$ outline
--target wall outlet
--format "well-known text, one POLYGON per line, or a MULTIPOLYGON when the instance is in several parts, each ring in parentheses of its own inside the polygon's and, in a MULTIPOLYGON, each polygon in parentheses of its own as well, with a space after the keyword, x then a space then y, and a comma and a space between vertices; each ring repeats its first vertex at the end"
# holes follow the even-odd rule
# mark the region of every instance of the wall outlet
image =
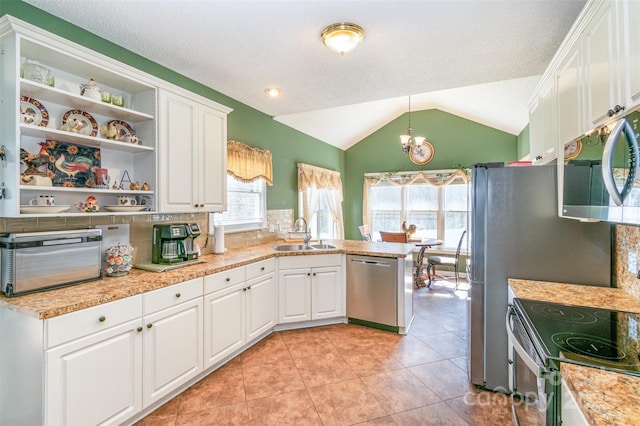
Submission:
POLYGON ((628 256, 628 270, 629 272, 634 274, 635 275, 638 270, 637 263, 637 254, 634 252, 629 251, 628 256))
POLYGON ((638 339, 638 324, 637 320, 633 317, 629 315, 629 336, 633 339, 637 341, 638 339))

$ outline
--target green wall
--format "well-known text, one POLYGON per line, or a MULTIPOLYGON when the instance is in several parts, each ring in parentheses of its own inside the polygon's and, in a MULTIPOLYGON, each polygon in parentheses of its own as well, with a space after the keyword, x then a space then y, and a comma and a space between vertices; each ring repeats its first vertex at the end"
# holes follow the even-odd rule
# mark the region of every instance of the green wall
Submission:
POLYGON ((521 157, 521 138, 438 110, 411 112, 414 134, 425 136, 435 147, 435 158, 425 167, 416 166, 402 153, 398 136, 406 132, 408 121, 406 113, 350 148, 346 152, 277 122, 269 116, 203 85, 32 6, 17 0, 0 0, 0 15, 9 14, 30 23, 155 76, 234 109, 228 118, 228 138, 238 140, 253 146, 271 150, 273 155, 274 185, 268 189, 268 209, 297 208, 297 162, 303 162, 339 171, 343 177, 344 189, 345 235, 347 239, 360 239, 357 227, 362 221, 362 195, 363 175, 368 172, 422 170, 452 168, 458 165, 468 167, 477 162, 514 161, 521 157))
POLYGON ((345 196, 344 206, 345 218, 345 239, 361 239, 357 227, 362 224, 362 196, 365 173, 370 172, 427 170, 455 168, 459 165, 467 167, 479 162, 509 162, 518 159, 517 137, 512 135, 448 113, 438 110, 426 110, 411 113, 412 130, 414 135, 424 136, 434 147, 435 155, 431 162, 424 166, 415 165, 402 151, 398 135, 406 133, 408 122, 408 114, 403 115, 350 148, 346 151, 345 196))
POLYGON ((235 139, 251 145, 272 151, 273 157, 274 185, 268 188, 267 199, 267 209, 297 208, 297 162, 303 162, 345 173, 344 151, 323 142, 275 121, 271 117, 199 83, 58 18, 21 1, 15 0, 0 0, 0 16, 8 14, 122 62, 162 79, 220 103, 233 109, 228 118, 228 139, 235 139))

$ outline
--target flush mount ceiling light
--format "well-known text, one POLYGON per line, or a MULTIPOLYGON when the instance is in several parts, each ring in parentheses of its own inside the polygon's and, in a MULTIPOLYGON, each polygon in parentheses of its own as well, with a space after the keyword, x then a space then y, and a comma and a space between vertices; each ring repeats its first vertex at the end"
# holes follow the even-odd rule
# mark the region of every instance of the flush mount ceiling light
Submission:
POLYGON ((323 29, 321 36, 323 43, 332 50, 341 54, 341 55, 352 50, 364 39, 365 33, 363 28, 353 23, 342 22, 330 25, 323 29))
POLYGON ((265 88, 265 93, 271 97, 276 97, 282 94, 282 90, 278 88, 267 88, 266 90, 265 88))

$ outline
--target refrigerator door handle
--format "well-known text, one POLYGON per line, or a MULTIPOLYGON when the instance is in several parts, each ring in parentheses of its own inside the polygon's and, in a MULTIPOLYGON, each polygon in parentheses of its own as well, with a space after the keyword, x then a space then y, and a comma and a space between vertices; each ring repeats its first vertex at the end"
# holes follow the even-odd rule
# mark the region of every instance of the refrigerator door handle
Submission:
POLYGON ((616 205, 621 206, 633 187, 637 172, 637 165, 639 154, 638 142, 634 132, 628 121, 623 118, 616 125, 614 129, 610 134, 605 144, 602 162, 602 171, 604 184, 607 191, 616 205), (619 140, 621 131, 624 131, 625 139, 629 149, 629 172, 625 181, 622 191, 619 191, 615 183, 613 163, 613 156, 615 147, 619 140))

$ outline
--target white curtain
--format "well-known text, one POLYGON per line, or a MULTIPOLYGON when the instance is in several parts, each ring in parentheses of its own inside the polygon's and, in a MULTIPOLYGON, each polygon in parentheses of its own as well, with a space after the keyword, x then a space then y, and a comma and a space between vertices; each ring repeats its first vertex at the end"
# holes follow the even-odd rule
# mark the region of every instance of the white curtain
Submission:
POLYGON ((327 201, 329 212, 334 220, 336 233, 335 238, 340 239, 344 239, 344 223, 342 210, 343 194, 341 177, 339 172, 302 163, 298 163, 298 189, 301 201, 301 215, 307 222, 311 221, 318 208, 320 201, 320 197, 324 194, 327 201))

